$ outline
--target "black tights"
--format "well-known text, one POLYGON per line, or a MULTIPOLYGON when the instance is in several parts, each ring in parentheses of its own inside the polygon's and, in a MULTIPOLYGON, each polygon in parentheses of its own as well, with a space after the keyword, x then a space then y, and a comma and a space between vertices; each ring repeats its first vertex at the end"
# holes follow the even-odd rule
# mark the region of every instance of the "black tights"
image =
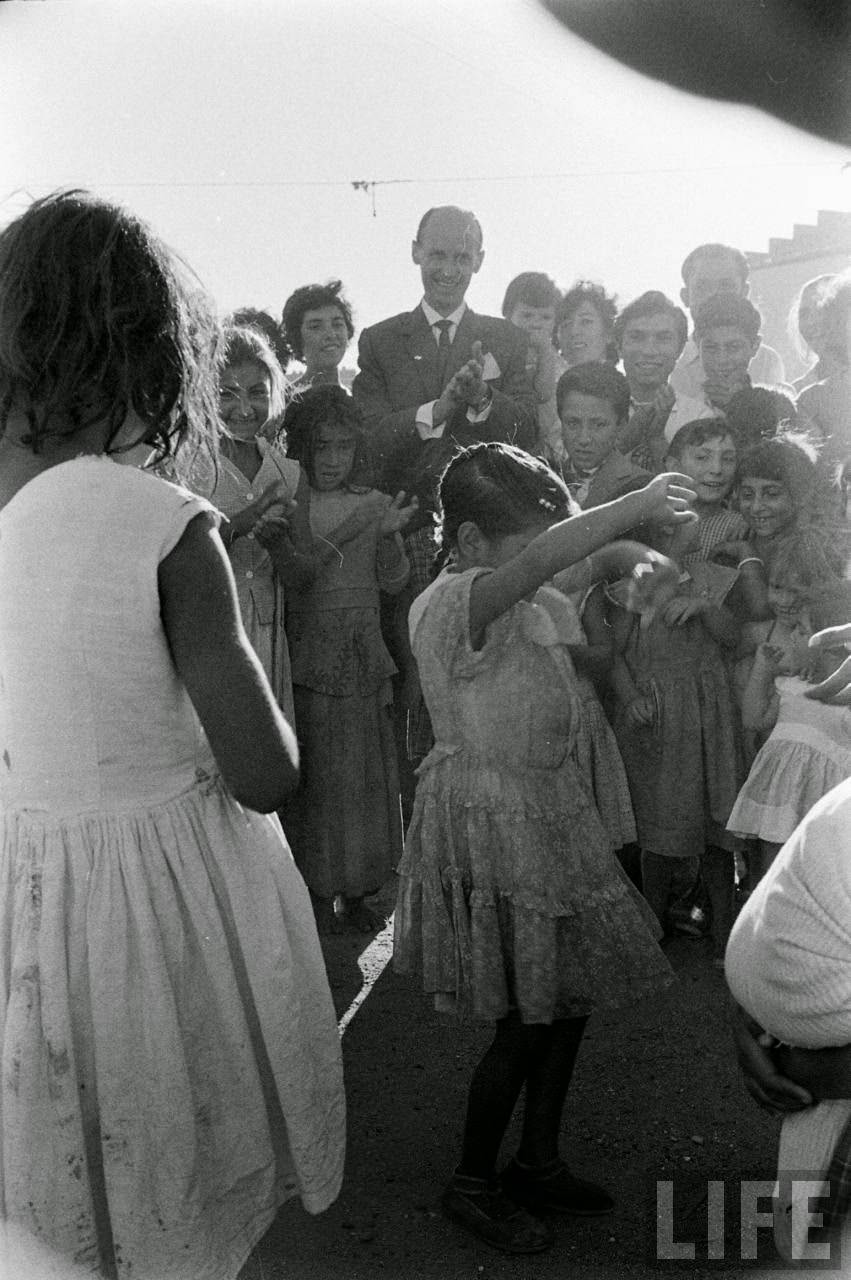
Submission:
POLYGON ((523 1125, 518 1159, 528 1166, 540 1166, 558 1157, 558 1140, 564 1103, 587 1018, 562 1019, 549 1024, 523 1024, 515 1013, 498 1022, 493 1042, 476 1067, 470 1087, 459 1173, 488 1179, 494 1173, 501 1143, 524 1084, 526 1089, 523 1125))

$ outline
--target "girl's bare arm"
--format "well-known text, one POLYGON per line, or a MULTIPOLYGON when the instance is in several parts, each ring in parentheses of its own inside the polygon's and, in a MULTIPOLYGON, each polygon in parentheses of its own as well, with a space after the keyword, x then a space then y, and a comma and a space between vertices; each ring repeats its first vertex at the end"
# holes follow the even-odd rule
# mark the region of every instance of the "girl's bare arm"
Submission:
MULTIPOLYGON (((644 522, 654 520, 671 522, 695 519, 687 504, 694 496, 687 477, 671 473, 656 478, 644 488, 601 506, 559 522, 535 538, 516 556, 490 573, 476 578, 470 593, 470 639, 475 648, 480 646, 487 626, 519 600, 529 595, 560 571, 599 551, 625 531, 644 522)), ((621 567, 616 559, 602 555, 593 567, 599 578, 621 567)), ((633 565, 621 562, 624 572, 629 572, 633 565)))
POLYGON ((160 564, 158 576, 163 624, 178 674, 185 685, 203 727, 224 780, 234 797, 248 808, 269 813, 279 808, 298 783, 298 754, 295 735, 277 705, 262 668, 247 639, 241 619, 232 571, 211 515, 200 514, 189 523, 177 545, 160 564))

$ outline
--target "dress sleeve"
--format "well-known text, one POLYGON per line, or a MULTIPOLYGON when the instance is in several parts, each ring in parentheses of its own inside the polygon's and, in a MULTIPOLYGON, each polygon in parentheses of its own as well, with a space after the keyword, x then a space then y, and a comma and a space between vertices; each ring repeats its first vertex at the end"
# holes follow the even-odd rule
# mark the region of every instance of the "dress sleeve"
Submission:
POLYGON ((187 490, 169 484, 168 488, 172 490, 173 496, 163 512, 162 531, 157 559, 160 563, 175 548, 190 522, 199 514, 206 513, 212 516, 216 529, 220 525, 222 518, 221 512, 207 500, 192 494, 187 490))
POLYGON ((474 650, 470 642, 469 621, 469 601, 472 585, 479 576, 493 571, 486 568, 475 568, 459 574, 446 573, 428 589, 429 598, 416 614, 417 600, 412 608, 412 649, 418 661, 436 660, 447 670, 458 676, 471 675, 489 661, 495 646, 502 642, 507 616, 497 619, 487 628, 482 649, 474 650))

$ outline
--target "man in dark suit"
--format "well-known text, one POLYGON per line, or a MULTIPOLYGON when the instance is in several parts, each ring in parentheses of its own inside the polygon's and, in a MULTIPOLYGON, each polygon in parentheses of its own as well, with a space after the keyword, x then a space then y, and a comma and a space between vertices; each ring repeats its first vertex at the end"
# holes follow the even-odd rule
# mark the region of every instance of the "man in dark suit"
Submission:
POLYGON ((480 269, 484 256, 481 227, 473 214, 452 206, 430 209, 423 218, 412 246, 412 259, 421 271, 424 295, 419 306, 363 330, 359 344, 359 371, 353 383, 354 399, 363 412, 380 485, 391 492, 401 488, 415 492, 420 502, 420 524, 431 519, 437 478, 456 448, 483 440, 509 441, 529 450, 535 446, 536 402, 526 365, 527 336, 503 319, 474 314, 463 301, 472 277, 480 269))
POLYGON ((411 600, 429 584, 435 549, 433 517, 439 476, 457 448, 495 439, 532 450, 536 440, 537 404, 527 366, 527 335, 504 319, 477 315, 466 306, 465 294, 484 257, 481 227, 473 214, 453 206, 431 208, 422 219, 412 246, 412 258, 422 274, 423 298, 417 307, 363 330, 359 344, 359 370, 351 390, 364 416, 379 486, 392 494, 402 490, 418 498, 418 513, 406 529, 405 546, 411 565, 411 581, 392 609, 385 603, 382 622, 385 639, 401 672, 396 684, 397 721, 404 814, 408 815, 414 785, 402 745, 407 737, 407 757, 414 764, 426 754, 431 742, 431 729, 419 690, 417 673, 407 634, 407 612, 411 600))

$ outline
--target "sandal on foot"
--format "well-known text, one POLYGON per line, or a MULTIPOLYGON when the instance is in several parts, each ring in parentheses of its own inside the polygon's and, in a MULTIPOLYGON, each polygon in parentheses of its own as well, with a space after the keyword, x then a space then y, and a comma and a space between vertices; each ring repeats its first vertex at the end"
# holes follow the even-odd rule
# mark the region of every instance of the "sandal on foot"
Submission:
POLYGON ((485 1243, 502 1252, 516 1255, 542 1252, 553 1245, 554 1237, 549 1228, 503 1194, 496 1181, 456 1174, 442 1196, 441 1205, 445 1214, 485 1243))
POLYGON ((572 1214, 579 1216, 600 1216, 610 1213, 614 1208, 614 1200, 606 1190, 598 1185, 572 1175, 562 1160, 557 1158, 540 1167, 525 1167, 514 1158, 505 1169, 500 1178, 503 1189, 512 1200, 533 1210, 572 1214))

